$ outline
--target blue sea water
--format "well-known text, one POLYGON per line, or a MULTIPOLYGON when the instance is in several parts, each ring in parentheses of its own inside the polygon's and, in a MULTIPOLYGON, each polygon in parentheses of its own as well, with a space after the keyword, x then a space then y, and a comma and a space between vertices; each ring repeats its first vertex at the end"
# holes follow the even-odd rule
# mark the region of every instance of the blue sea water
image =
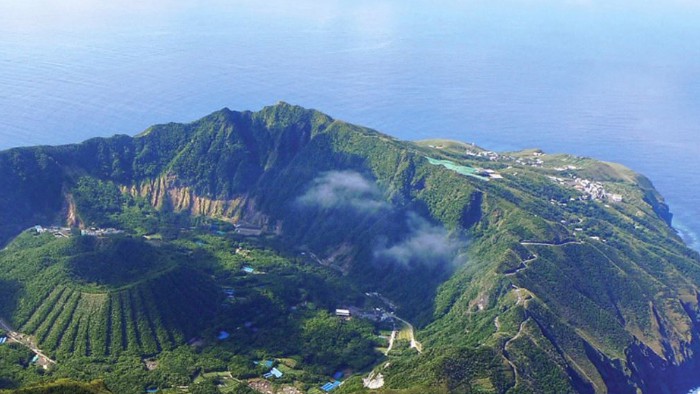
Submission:
POLYGON ((697 249, 700 230, 700 208, 696 197, 700 190, 700 77, 700 5, 686 1, 659 1, 644 5, 625 1, 604 2, 592 0, 552 1, 342 1, 158 1, 145 4, 131 0, 113 3, 80 0, 19 2, 0 0, 0 149, 24 145, 65 143, 118 133, 134 134, 157 122, 193 120, 221 107, 255 110, 279 100, 316 108, 347 121, 369 126, 404 139, 442 137, 474 142, 492 149, 542 148, 550 152, 568 152, 626 164, 651 178, 673 208, 677 227, 697 249))
POLYGON ((255 110, 280 100, 315 108, 354 123, 366 125, 404 139, 442 137, 477 143, 490 149, 542 148, 550 152, 567 152, 623 163, 651 178, 673 208, 677 227, 697 249, 700 230, 700 209, 696 196, 700 191, 700 33, 700 6, 688 1, 659 1, 644 5, 623 1, 419 1, 206 1, 104 2, 85 0, 19 2, 0 0, 0 149, 24 145, 77 142, 93 136, 137 133, 153 123, 193 120, 222 107, 255 110))
POLYGON ((95 0, 29 1, 0 0, 0 149, 27 145, 78 142, 90 137, 137 133, 153 123, 194 120, 221 107, 255 110, 280 100, 318 109, 346 121, 368 126, 404 139, 452 138, 499 150, 539 147, 549 152, 566 152, 622 163, 650 177, 673 209, 676 227, 696 249, 700 232, 700 41, 700 4, 686 0, 637 2, 585 0, 421 1, 377 0, 213 1, 173 0, 104 2, 95 0))

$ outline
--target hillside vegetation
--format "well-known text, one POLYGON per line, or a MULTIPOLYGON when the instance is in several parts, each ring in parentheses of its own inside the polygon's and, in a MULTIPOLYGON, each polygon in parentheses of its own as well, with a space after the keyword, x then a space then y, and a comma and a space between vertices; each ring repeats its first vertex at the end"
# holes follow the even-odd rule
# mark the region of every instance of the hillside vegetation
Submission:
POLYGON ((103 372, 75 368, 76 357, 99 358, 100 368, 122 363, 139 379, 119 386, 139 390, 146 381, 169 388, 215 372, 236 371, 238 378, 255 375, 246 361, 269 356, 297 360, 304 372, 288 378, 307 389, 339 368, 354 372, 336 392, 368 391, 361 379, 369 373, 384 378, 379 392, 620 393, 682 391, 698 383, 700 256, 686 247, 671 226, 671 213, 649 180, 621 166, 568 155, 549 155, 537 150, 496 154, 471 144, 440 140, 409 143, 298 106, 282 103, 254 112, 218 111, 194 123, 157 125, 134 137, 96 138, 77 145, 12 149, 0 155, 0 242, 8 247, 0 253, 0 316, 28 335, 67 368, 60 373, 85 380, 100 377, 103 372), (336 307, 383 308, 414 324, 421 348, 401 336, 384 357, 373 348, 387 346, 377 335, 388 328, 354 319, 342 326, 331 314, 336 307), (103 238, 77 235, 63 239, 24 230, 37 224, 119 228, 125 233, 103 238), (169 357, 192 362, 178 373, 138 370, 125 357, 169 357), (258 275, 240 273, 249 260, 235 251, 248 241, 269 265, 258 275), (221 329, 233 334, 235 341, 213 342, 196 351, 185 343, 193 338, 214 337, 221 329), (244 289, 243 296, 231 306, 221 288, 244 289))

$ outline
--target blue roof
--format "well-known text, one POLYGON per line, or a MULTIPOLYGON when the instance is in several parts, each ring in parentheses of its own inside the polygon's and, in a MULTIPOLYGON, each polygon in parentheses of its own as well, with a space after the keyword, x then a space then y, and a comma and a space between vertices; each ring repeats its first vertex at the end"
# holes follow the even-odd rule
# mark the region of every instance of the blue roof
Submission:
POLYGON ((263 377, 267 379, 274 377, 277 378, 281 378, 283 375, 283 373, 276 368, 272 368, 269 372, 264 374, 263 377))
POLYGON ((326 392, 329 392, 340 386, 342 382, 338 381, 337 381, 330 383, 332 382, 327 383, 321 387, 322 390, 326 392))
POLYGON ((1 337, 0 338, 0 344, 4 344, 7 340, 7 337, 3 337, 5 336, 1 337))
POLYGON ((338 371, 333 375, 333 379, 338 380, 342 379, 344 375, 344 373, 340 371, 338 371))
POLYGON ((254 364, 259 365, 257 364, 261 364, 269 368, 270 368, 273 366, 274 362, 271 360, 264 360, 262 361, 254 361, 254 364))
POLYGON ((229 338, 230 336, 230 334, 228 332, 224 331, 220 331, 220 332, 217 337, 220 340, 224 340, 229 338))
POLYGON ((243 271, 247 273, 253 273, 255 271, 254 268, 253 268, 249 266, 246 266, 242 268, 243 271))
POLYGON ((38 355, 35 355, 30 362, 30 363, 34 363, 38 361, 39 357, 38 355))

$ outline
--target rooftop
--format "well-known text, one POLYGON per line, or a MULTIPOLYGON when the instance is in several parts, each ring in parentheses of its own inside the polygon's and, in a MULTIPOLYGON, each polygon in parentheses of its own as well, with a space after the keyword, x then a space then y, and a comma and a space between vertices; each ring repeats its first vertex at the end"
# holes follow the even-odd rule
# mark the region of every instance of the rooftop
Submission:
POLYGON ((230 334, 228 332, 224 331, 220 331, 220 332, 217 337, 218 340, 224 340, 229 338, 230 336, 230 334))
POLYGON ((283 373, 276 368, 272 368, 269 372, 263 375, 263 377, 268 378, 268 379, 272 377, 279 378, 283 377, 283 373))
POLYGON ((343 383, 339 381, 334 381, 336 382, 329 382, 320 387, 322 388, 321 389, 326 392, 329 392, 335 389, 341 385, 343 383))

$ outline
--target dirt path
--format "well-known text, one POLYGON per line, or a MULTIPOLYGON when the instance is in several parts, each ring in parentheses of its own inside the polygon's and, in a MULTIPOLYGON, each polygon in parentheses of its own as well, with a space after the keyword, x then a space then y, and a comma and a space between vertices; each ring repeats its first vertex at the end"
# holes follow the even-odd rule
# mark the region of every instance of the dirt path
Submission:
POLYGON ((38 363, 46 368, 50 364, 56 364, 56 361, 52 360, 47 356, 35 345, 30 336, 20 333, 16 331, 4 320, 0 318, 0 327, 6 331, 6 335, 11 341, 16 342, 28 348, 36 354, 39 358, 38 363))
POLYGON ((397 333, 396 329, 394 328, 389 339, 389 345, 385 353, 385 354, 387 357, 389 353, 393 347, 393 346, 397 333))
MULTIPOLYGON (((514 290, 517 295, 517 300, 516 305, 522 304, 523 308, 525 308, 525 319, 520 323, 518 331, 515 336, 512 337, 505 342, 502 347, 503 355, 513 371, 515 376, 515 384, 517 385, 520 378, 518 370, 516 366, 510 358, 508 350, 509 345, 522 336, 524 325, 532 318, 528 316, 527 307, 528 302, 531 300, 531 296, 526 289, 513 285, 514 290)), ((500 327, 500 324, 496 318, 497 327, 500 327)))
MULTIPOLYGON (((508 351, 509 346, 516 340, 521 337, 525 324, 530 318, 529 316, 520 323, 518 331, 515 336, 507 340, 504 344, 502 349, 504 357, 513 371, 515 378, 515 385, 517 386, 520 380, 520 376, 517 367, 513 362, 508 351)), ((545 246, 558 247, 573 244, 584 244, 584 241, 569 241, 557 243, 555 242, 535 242, 523 241, 519 243, 524 246, 545 246)), ((534 252, 529 259, 523 260, 517 268, 504 272, 505 276, 509 276, 514 275, 528 268, 538 257, 534 252)), ((523 290, 516 285, 512 285, 517 293, 517 298, 516 305, 523 305, 524 308, 527 308, 528 298, 526 298, 527 294, 523 295, 523 290)), ((494 320, 496 331, 500 331, 500 323, 497 316, 494 320)))
POLYGON ((529 318, 524 320, 520 323, 519 329, 515 336, 514 336, 507 341, 504 345, 504 349, 508 350, 507 349, 508 345, 512 342, 520 337, 522 333, 523 329, 523 328, 525 324, 529 318))
POLYGON ((411 323, 397 316, 392 314, 391 316, 397 320, 401 321, 409 327, 410 337, 410 348, 414 348, 420 353, 422 353, 423 349, 423 348, 422 344, 415 339, 414 330, 415 332, 414 328, 411 323))
POLYGON ((320 265, 324 267, 333 269, 342 273, 344 273, 344 271, 339 267, 328 263, 319 258, 317 255, 310 251, 307 251, 308 255, 316 262, 320 265))
POLYGON ((524 320, 520 324, 519 329, 515 336, 506 341, 503 347, 503 354, 506 360, 512 369, 514 373, 515 379, 515 385, 517 386, 518 382, 520 379, 518 370, 515 364, 510 360, 510 356, 508 352, 508 347, 510 344, 521 336, 523 329, 525 324, 529 318, 524 320))

